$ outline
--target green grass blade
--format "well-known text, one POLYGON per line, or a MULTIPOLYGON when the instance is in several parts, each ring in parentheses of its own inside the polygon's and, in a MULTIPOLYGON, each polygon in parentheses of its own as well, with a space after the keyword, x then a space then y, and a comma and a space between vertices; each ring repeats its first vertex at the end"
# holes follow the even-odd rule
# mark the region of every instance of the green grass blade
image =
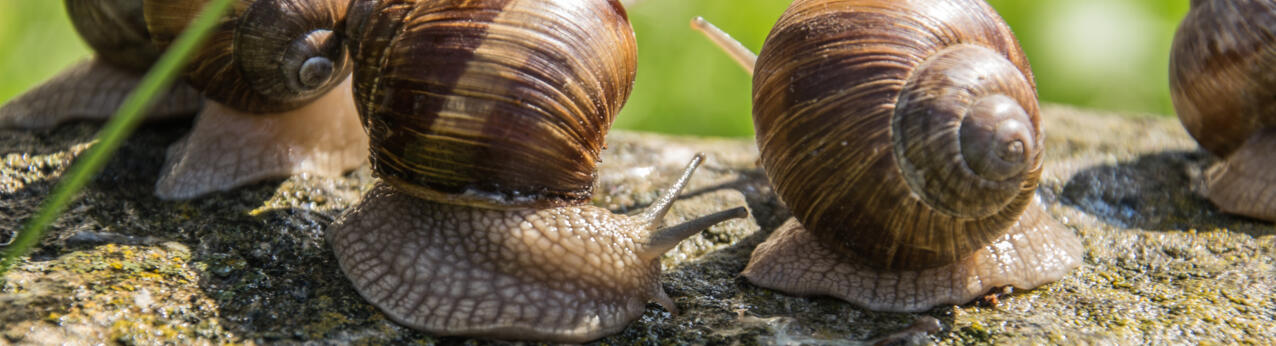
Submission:
POLYGON ((78 193, 103 167, 112 155, 137 126, 146 110, 156 102, 156 97, 164 93, 178 77, 193 51, 207 38, 231 4, 231 0, 213 0, 207 4, 204 10, 177 39, 151 69, 99 133, 95 144, 76 160, 60 180, 35 216, 28 223, 4 252, 0 264, 0 278, 24 255, 32 248, 50 224, 63 212, 78 193))

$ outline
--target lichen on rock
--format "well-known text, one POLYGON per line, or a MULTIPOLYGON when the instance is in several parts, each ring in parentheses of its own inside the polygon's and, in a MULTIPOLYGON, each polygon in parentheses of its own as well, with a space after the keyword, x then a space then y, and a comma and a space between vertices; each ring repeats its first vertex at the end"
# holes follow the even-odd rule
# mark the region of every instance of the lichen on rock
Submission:
MULTIPOLYGON (((926 337, 899 338, 904 341, 1027 343, 1089 342, 1140 343, 1276 343, 1276 228, 1268 223, 1222 214, 1193 189, 1201 170, 1217 159, 1197 147, 1173 118, 1103 114, 1058 106, 1044 108, 1047 137, 1046 171, 1038 191, 1053 216, 1080 234, 1087 251, 1084 264, 1059 282, 970 304, 940 307, 918 314, 873 312, 827 297, 795 297, 754 286, 738 276, 754 247, 789 216, 766 182, 752 140, 691 138, 615 131, 608 137, 593 204, 619 212, 633 212, 650 203, 696 151, 710 156, 670 215, 669 223, 746 203, 751 218, 724 223, 686 241, 664 258, 663 285, 682 312, 675 316, 650 303, 645 314, 621 333, 598 340, 607 344, 810 343, 882 340, 909 329, 922 315, 939 319, 942 329, 926 337)), ((375 181, 367 168, 336 178, 301 176, 266 182, 185 202, 164 202, 151 195, 165 146, 179 138, 187 123, 171 122, 142 126, 34 250, 4 277, 0 290, 0 343, 120 342, 153 343, 169 340, 196 343, 323 341, 338 343, 452 342, 460 338, 439 338, 396 325, 359 297, 341 274, 322 235, 325 227, 375 181)), ((89 143, 100 124, 81 122, 35 132, 0 130, 0 245, 15 233, 50 191, 56 179, 89 143)))

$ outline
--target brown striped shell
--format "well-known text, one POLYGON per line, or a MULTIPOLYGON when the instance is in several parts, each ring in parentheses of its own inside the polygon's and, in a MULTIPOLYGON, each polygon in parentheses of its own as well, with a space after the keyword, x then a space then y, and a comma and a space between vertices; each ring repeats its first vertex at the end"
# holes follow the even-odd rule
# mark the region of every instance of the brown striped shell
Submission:
POLYGON ((1276 143, 1276 45, 1276 0, 1237 0, 1233 1, 1193 1, 1191 10, 1183 20, 1173 42, 1170 64, 1170 83, 1172 100, 1179 118, 1189 133, 1206 149, 1221 158, 1206 171, 1199 192, 1224 212, 1272 221, 1276 221, 1276 167, 1273 154, 1276 143))
POLYGON ((145 71, 159 56, 161 51, 152 41, 143 17, 142 0, 66 0, 65 4, 71 21, 77 32, 102 59, 113 65, 137 72, 145 71))
POLYGON ((793 210, 796 218, 822 242, 873 267, 886 270, 929 268, 955 262, 992 242, 1014 224, 1031 201, 1041 173, 1043 139, 1034 81, 1026 58, 1005 22, 984 2, 977 0, 906 2, 878 0, 796 0, 779 19, 758 56, 754 79, 754 119, 763 166, 782 200, 793 210))
POLYGON ((429 1, 387 0, 353 2, 349 31, 355 44, 354 92, 360 115, 371 140, 371 162, 380 177, 417 197, 450 203, 498 207, 576 205, 589 198, 606 132, 630 93, 636 69, 636 41, 624 10, 617 1, 555 1, 543 0, 429 1))
MULTIPOLYGON (((187 80, 210 99, 249 113, 271 113, 295 109, 326 93, 345 79, 351 68, 338 27, 344 22, 349 0, 238 0, 215 32, 193 58, 186 72, 187 80)), ((146 22, 156 43, 165 48, 195 18, 208 0, 175 1, 171 0, 146 0, 144 6, 146 22)))
POLYGON ((1170 79, 1172 100, 1180 120, 1191 135, 1206 149, 1219 156, 1227 157, 1258 130, 1276 126, 1276 47, 1272 44, 1276 38, 1276 0, 1234 0, 1230 1, 1192 1, 1192 7, 1177 31, 1172 48, 1170 79))

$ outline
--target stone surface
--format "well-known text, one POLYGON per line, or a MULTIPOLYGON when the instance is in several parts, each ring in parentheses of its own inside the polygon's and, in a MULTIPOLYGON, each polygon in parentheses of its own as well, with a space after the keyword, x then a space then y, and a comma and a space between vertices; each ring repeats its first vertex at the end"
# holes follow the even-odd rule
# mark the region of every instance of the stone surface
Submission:
MULTIPOLYGON (((652 302, 644 315, 621 333, 598 340, 607 344, 664 343, 822 344, 855 341, 1046 343, 1200 343, 1276 343, 1276 229, 1269 223, 1222 214, 1197 193, 1200 172, 1217 159, 1198 148, 1173 118, 1103 114, 1050 105, 1044 109, 1047 122, 1047 169, 1039 191, 1052 215, 1080 234, 1087 251, 1084 264, 1059 282, 959 306, 943 306, 921 313, 883 313, 864 310, 831 298, 790 296, 753 286, 739 276, 753 248, 789 215, 775 198, 756 162, 757 151, 750 140, 673 137, 617 131, 610 135, 594 204, 619 212, 633 212, 651 202, 697 150, 710 154, 668 220, 672 222, 746 203, 753 217, 717 226, 685 242, 664 259, 663 285, 682 312, 675 317, 652 302), (925 334, 932 322, 935 317, 941 326, 937 332, 925 334)), ((179 138, 189 123, 171 122, 143 126, 26 258, 0 282, 0 343, 122 342, 245 343, 312 341, 376 343, 468 341, 460 338, 439 338, 396 325, 359 297, 340 273, 322 231, 374 181, 366 167, 340 178, 292 177, 183 202, 164 202, 151 195, 165 147, 179 138)), ((6 244, 36 209, 74 156, 83 151, 100 125, 83 121, 39 132, 0 130, 0 244, 6 244)))

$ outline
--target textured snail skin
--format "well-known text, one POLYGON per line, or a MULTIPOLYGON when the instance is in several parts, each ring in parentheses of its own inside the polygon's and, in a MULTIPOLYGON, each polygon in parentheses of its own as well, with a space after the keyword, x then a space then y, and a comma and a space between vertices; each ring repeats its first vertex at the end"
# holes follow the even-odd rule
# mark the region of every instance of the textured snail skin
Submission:
POLYGON ((294 110, 269 115, 243 114, 215 101, 206 101, 205 110, 197 119, 192 132, 169 148, 164 166, 156 185, 156 195, 165 199, 189 199, 211 192, 225 190, 260 180, 303 173, 331 176, 336 176, 365 162, 368 149, 367 138, 361 128, 353 106, 349 77, 345 82, 331 92, 294 110))
POLYGON ((399 323, 441 334, 479 335, 509 339, 550 339, 569 342, 583 342, 619 331, 627 322, 641 315, 648 300, 655 299, 671 312, 674 305, 659 284, 659 261, 645 261, 632 252, 634 231, 646 229, 628 218, 599 208, 559 208, 504 211, 442 204, 414 198, 380 183, 365 196, 365 201, 332 226, 329 236, 344 271, 362 295, 399 323))
POLYGON ((387 184, 379 183, 352 209, 331 225, 327 235, 341 266, 359 293, 398 323, 442 335, 464 335, 503 339, 584 342, 623 330, 628 323, 642 315, 648 301, 654 300, 668 311, 677 313, 676 307, 659 283, 660 269, 659 256, 686 237, 726 219, 744 217, 746 210, 739 208, 693 220, 673 236, 660 238, 659 221, 669 204, 651 206, 652 211, 633 218, 588 205, 537 209, 497 210, 439 203, 416 198, 387 184))
POLYGON ((998 286, 1029 288, 1057 279, 1080 263, 1082 248, 1077 237, 1044 214, 1034 195, 1042 167, 1043 139, 1034 83, 1027 61, 1007 26, 986 3, 976 0, 922 1, 796 0, 780 18, 759 54, 754 77, 754 118, 763 167, 781 199, 792 209, 796 218, 757 249, 743 275, 758 285, 803 295, 832 295, 876 310, 915 311, 946 303, 963 303, 998 286))
MULTIPOLYGON (((351 67, 339 29, 349 4, 348 0, 240 0, 192 60, 184 83, 178 83, 150 112, 150 118, 198 115, 189 136, 171 146, 154 193, 162 199, 188 199, 265 179, 300 174, 337 175, 366 163, 367 137, 359 127, 349 81, 351 67)), ((115 111, 162 49, 168 45, 202 9, 206 1, 116 0, 101 1, 67 0, 68 9, 82 35, 99 53, 95 59, 77 65, 0 108, 0 128, 40 128, 77 118, 104 118, 115 111)))
MULTIPOLYGON (((149 33, 142 19, 142 0, 66 0, 65 4, 72 22, 80 36, 94 49, 95 57, 78 63, 32 89, 14 98, 0 107, 0 129, 7 128, 37 129, 50 127, 74 119, 103 119, 114 113, 128 94, 140 81, 142 75, 158 57, 160 50, 151 42, 149 33)), ((179 81, 149 110, 148 117, 152 119, 185 117, 195 113, 201 105, 200 93, 179 81)))
POLYGON ((1276 130, 1276 50, 1271 44, 1276 34, 1276 1, 1239 0, 1235 1, 1192 1, 1192 8, 1179 27, 1172 48, 1170 67, 1171 96, 1178 116, 1189 133, 1206 149, 1224 159, 1207 171, 1204 194, 1225 212, 1276 221, 1276 130))
POLYGON ((622 5, 614 0, 511 0, 449 1, 366 0, 353 2, 346 32, 355 47, 354 91, 363 123, 370 136, 373 171, 383 180, 356 206, 332 224, 327 235, 341 267, 359 293, 394 321, 436 334, 579 343, 617 332, 643 313, 647 301, 656 300, 669 311, 677 311, 659 284, 659 257, 683 239, 721 221, 745 216, 745 208, 732 209, 661 229, 662 217, 703 157, 694 158, 679 180, 640 216, 616 215, 588 204, 605 134, 631 91, 636 67, 635 38, 622 5))
MULTIPOLYGON (((365 163, 367 137, 359 127, 349 80, 350 64, 344 41, 339 33, 349 5, 349 0, 240 0, 193 58, 185 78, 207 98, 189 135, 170 148, 165 166, 156 185, 156 195, 164 199, 185 199, 225 190, 263 179, 305 173, 320 175, 338 175, 365 163)), ((145 0, 143 8, 148 29, 159 46, 166 47, 198 13, 206 1, 171 1, 145 0)))
POLYGON ((771 237, 754 251, 753 258, 742 274, 749 280, 762 286, 797 295, 832 296, 872 310, 913 312, 924 311, 941 304, 963 304, 987 293, 991 288, 1009 286, 1031 288, 1058 280, 1079 263, 1082 246, 1070 230, 1054 221, 1038 204, 1026 209, 1024 215, 1012 228, 1021 231, 1009 232, 957 262, 927 269, 885 271, 851 260, 821 244, 793 218, 775 230, 771 237))
MULTIPOLYGON (((70 120, 81 119, 106 119, 118 109, 126 97, 140 82, 142 74, 117 67, 94 57, 76 64, 32 89, 14 98, 0 107, 0 128, 37 129, 49 128, 70 120)), ((196 112, 202 105, 202 97, 199 92, 184 83, 174 84, 147 113, 147 119, 164 119, 188 117, 196 112)))

